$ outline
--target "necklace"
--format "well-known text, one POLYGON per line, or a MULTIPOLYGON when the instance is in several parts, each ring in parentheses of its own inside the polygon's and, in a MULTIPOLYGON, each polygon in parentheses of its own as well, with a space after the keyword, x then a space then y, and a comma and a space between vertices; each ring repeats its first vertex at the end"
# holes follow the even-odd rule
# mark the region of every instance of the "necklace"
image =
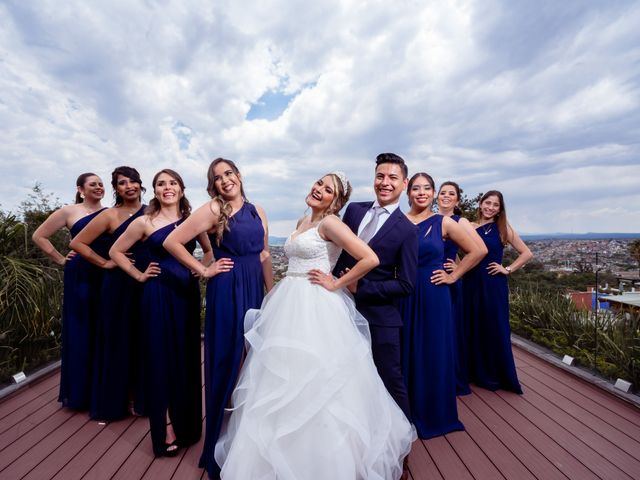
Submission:
MULTIPOLYGON (((135 208, 135 206, 133 210, 125 210, 126 211, 127 211, 129 217, 131 217, 141 208, 139 207, 135 208)), ((126 207, 122 207, 123 209, 124 210, 125 208, 126 207)))
POLYGON ((481 225, 485 235, 487 235, 491 232, 493 227, 493 223, 491 223, 489 224, 481 225), (487 225, 488 225, 488 229, 487 226, 487 225))

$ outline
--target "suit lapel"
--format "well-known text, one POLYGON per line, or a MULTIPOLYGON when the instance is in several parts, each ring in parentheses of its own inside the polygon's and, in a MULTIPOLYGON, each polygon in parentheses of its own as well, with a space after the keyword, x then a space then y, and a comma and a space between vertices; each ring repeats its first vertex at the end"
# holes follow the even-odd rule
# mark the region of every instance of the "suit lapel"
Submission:
POLYGON ((383 237, 393 229, 397 222, 401 220, 404 215, 398 207, 394 211, 383 225, 370 241, 369 244, 371 246, 380 242, 383 237))
POLYGON ((354 216, 353 216, 351 225, 350 226, 353 232, 357 235, 359 227, 364 217, 373 204, 373 202, 368 202, 363 204, 357 204, 360 208, 358 211, 354 212, 354 216))

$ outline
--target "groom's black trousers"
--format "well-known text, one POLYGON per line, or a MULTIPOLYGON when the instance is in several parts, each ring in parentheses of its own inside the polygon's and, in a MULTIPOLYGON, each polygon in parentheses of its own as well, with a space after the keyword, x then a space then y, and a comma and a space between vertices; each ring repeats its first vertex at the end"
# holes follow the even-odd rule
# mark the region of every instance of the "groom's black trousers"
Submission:
POLYGON ((386 327, 370 325, 373 358, 379 374, 382 379, 385 386, 393 398, 409 420, 411 419, 409 401, 406 386, 403 379, 401 363, 401 340, 400 331, 401 327, 386 327))

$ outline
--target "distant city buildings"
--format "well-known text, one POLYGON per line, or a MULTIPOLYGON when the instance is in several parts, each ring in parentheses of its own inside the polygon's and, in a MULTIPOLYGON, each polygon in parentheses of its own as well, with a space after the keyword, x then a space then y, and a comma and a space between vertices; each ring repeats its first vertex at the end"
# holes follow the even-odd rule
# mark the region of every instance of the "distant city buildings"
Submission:
POLYGON ((551 271, 580 272, 590 272, 595 271, 596 253, 598 254, 598 268, 602 271, 614 273, 628 272, 638 277, 638 263, 630 256, 629 249, 632 239, 612 239, 608 240, 540 240, 526 242, 533 253, 535 261, 542 263, 545 269, 551 271))

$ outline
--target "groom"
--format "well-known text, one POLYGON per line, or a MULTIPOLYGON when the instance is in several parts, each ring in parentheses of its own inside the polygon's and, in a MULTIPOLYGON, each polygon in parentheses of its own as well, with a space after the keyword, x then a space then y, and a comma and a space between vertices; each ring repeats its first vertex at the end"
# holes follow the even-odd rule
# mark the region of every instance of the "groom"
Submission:
MULTIPOLYGON (((407 417, 411 420, 408 396, 401 369, 401 346, 400 333, 402 322, 397 300, 412 293, 416 276, 417 252, 417 229, 399 209, 399 200, 408 183, 408 169, 403 159, 394 153, 382 153, 377 156, 374 183, 376 202, 352 202, 345 211, 343 222, 372 248, 379 258, 380 264, 358 282, 353 293, 358 311, 369 321, 373 358, 380 376, 389 392, 407 417)), ((356 260, 343 250, 334 270, 336 276, 353 266, 356 260)))

